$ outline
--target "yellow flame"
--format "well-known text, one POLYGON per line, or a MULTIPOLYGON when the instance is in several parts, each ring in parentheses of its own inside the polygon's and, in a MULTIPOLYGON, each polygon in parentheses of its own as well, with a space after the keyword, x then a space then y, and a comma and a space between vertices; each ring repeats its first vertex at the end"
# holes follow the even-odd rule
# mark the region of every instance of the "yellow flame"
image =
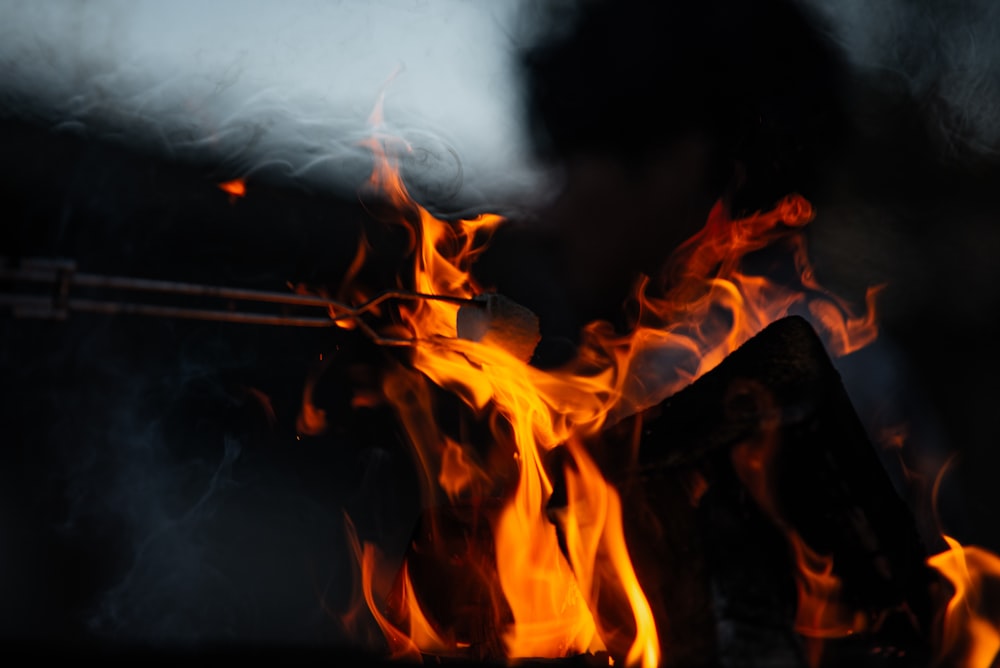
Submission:
MULTIPOLYGON (((457 304, 438 301, 419 301, 399 305, 399 323, 415 341, 408 364, 387 372, 383 388, 387 401, 397 409, 421 467, 424 496, 430 504, 440 488, 454 501, 469 483, 470 468, 459 443, 450 442, 433 420, 433 404, 426 380, 459 396, 476 415, 490 414, 496 443, 509 443, 519 469, 516 485, 504 491, 504 509, 491 517, 496 560, 496 574, 513 622, 498 620, 507 657, 552 657, 608 649, 613 660, 647 668, 658 665, 662 652, 652 609, 631 561, 622 527, 620 498, 580 443, 606 425, 655 404, 717 365, 735 348, 798 304, 813 312, 833 352, 846 353, 875 338, 873 291, 865 314, 857 316, 816 282, 797 229, 813 218, 812 206, 800 196, 790 196, 773 210, 733 221, 720 203, 712 210, 705 228, 677 251, 670 265, 665 290, 655 288, 648 279, 639 282, 632 297, 639 309, 633 328, 623 335, 602 322, 586 327, 578 356, 562 369, 538 370, 494 343, 456 338, 457 304), (788 243, 798 271, 798 284, 786 286, 740 271, 744 255, 780 241, 788 243), (556 520, 566 541, 561 550, 556 529, 544 512, 554 487, 544 463, 546 453, 560 444, 569 444, 575 466, 565 470, 569 502, 556 520), (622 611, 614 624, 600 615, 607 609, 622 611), (625 642, 620 636, 625 627, 631 629, 625 642)), ((439 220, 410 198, 384 133, 376 132, 366 144, 376 160, 369 186, 399 210, 399 222, 409 225, 414 270, 400 282, 416 292, 470 299, 482 293, 469 271, 502 219, 490 214, 451 223, 439 220)), ((425 652, 460 651, 425 630, 408 640, 425 652)), ((366 599, 388 638, 399 630, 383 618, 366 591, 366 599)), ((407 597, 417 598, 407 572, 405 583, 407 597)), ((374 124, 382 124, 381 104, 372 115, 374 124)))
MULTIPOLYGON (((954 593, 946 605, 943 615, 938 659, 963 668, 991 668, 1000 654, 1000 604, 984 593, 984 583, 992 582, 994 595, 1000 583, 1000 557, 985 549, 975 546, 964 546, 941 530, 940 532, 949 549, 928 558, 927 563, 941 573, 951 583, 954 593)), ((931 504, 937 520, 937 501, 943 480, 955 457, 951 457, 938 472, 931 491, 931 504)))
POLYGON ((1000 580, 1000 557, 987 550, 974 546, 963 546, 950 536, 942 535, 949 549, 928 558, 928 564, 939 571, 952 585, 955 591, 946 608, 943 625, 942 645, 939 652, 942 656, 951 657, 954 665, 966 668, 990 668, 1000 654, 1000 616, 994 608, 992 617, 984 610, 982 590, 984 579, 1000 580))

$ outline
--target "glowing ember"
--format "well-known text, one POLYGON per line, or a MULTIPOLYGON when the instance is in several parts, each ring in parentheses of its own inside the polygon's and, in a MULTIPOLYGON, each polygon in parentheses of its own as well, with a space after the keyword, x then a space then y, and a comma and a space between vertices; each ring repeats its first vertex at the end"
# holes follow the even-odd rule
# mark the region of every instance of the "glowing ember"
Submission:
POLYGON ((245 197, 246 193, 246 185, 244 179, 236 179, 224 182, 218 184, 218 188, 229 194, 232 200, 238 197, 245 197))

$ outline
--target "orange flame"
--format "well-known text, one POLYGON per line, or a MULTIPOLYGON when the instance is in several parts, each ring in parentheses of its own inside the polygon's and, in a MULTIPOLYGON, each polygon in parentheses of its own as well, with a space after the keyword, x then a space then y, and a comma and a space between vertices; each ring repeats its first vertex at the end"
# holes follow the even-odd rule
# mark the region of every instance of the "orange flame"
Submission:
POLYGON ((940 650, 939 655, 948 660, 948 664, 968 668, 990 668, 1000 654, 1000 610, 990 608, 983 592, 985 582, 991 581, 994 588, 1000 585, 1000 557, 987 550, 974 546, 963 546, 956 540, 946 535, 942 535, 948 545, 948 549, 928 559, 928 564, 939 571, 952 585, 954 593, 945 610, 940 650))
POLYGON ((657 663, 659 648, 655 620, 632 565, 626 546, 621 516, 621 502, 615 489, 605 483, 595 463, 578 441, 574 440, 569 445, 574 458, 573 466, 566 466, 567 508, 556 521, 565 535, 569 553, 568 558, 581 588, 587 598, 590 609, 602 613, 595 621, 608 645, 615 649, 616 629, 606 624, 607 617, 619 618, 622 614, 609 615, 605 603, 610 597, 613 603, 628 602, 630 615, 635 624, 634 638, 626 639, 625 664, 653 668, 657 663))
MULTIPOLYGON (((341 286, 336 295, 337 299, 346 301, 352 298, 360 302, 365 301, 366 296, 364 292, 355 285, 355 279, 363 267, 368 256, 369 248, 367 240, 363 232, 359 237, 357 251, 341 282, 341 286)), ((357 325, 352 319, 335 319, 335 325, 343 329, 354 329, 357 325)), ((331 306, 330 311, 331 317, 336 318, 338 314, 331 306)))
MULTIPOLYGON (((795 531, 789 531, 787 535, 796 561, 798 578, 798 603, 794 628, 797 633, 810 638, 841 638, 862 630, 866 627, 864 613, 858 611, 853 615, 839 603, 841 581, 833 572, 833 559, 828 556, 819 555, 808 546, 795 531)), ((818 655, 812 664, 818 664, 818 655)))
MULTIPOLYGON (((963 545, 942 531, 941 536, 949 548, 927 559, 927 563, 943 575, 955 590, 943 613, 938 660, 944 663, 965 668, 990 668, 995 665, 1000 652, 1000 601, 997 597, 1000 586, 1000 556, 980 547, 963 545)), ((942 481, 952 461, 950 458, 937 474, 931 493, 931 502, 936 519, 937 501, 942 481)))
POLYGON ((404 566, 404 582, 405 602, 408 606, 410 615, 410 627, 407 633, 398 628, 386 617, 376 599, 374 583, 380 571, 384 572, 385 568, 379 568, 380 555, 374 545, 367 543, 359 550, 355 540, 355 553, 361 564, 361 580, 364 599, 389 646, 391 658, 421 661, 421 651, 432 651, 444 646, 444 644, 429 623, 410 593, 409 579, 404 566))
POLYGON ((780 413, 766 389, 754 383, 747 382, 730 390, 748 392, 757 403, 761 417, 758 434, 734 448, 732 458, 735 470, 759 506, 784 533, 789 543, 796 570, 797 606, 793 629, 805 639, 806 659, 811 667, 819 666, 822 656, 824 639, 845 637, 866 628, 866 619, 861 610, 853 613, 840 601, 841 581, 833 572, 833 557, 818 554, 808 546, 797 531, 787 523, 773 493, 771 466, 780 444, 780 413))
MULTIPOLYGON (((554 657, 608 650, 609 662, 648 668, 659 664, 662 652, 653 611, 631 562, 622 526, 620 497, 580 443, 613 422, 654 405, 717 365, 725 356, 770 323, 798 307, 811 314, 831 351, 844 355, 876 337, 873 299, 877 290, 868 291, 867 310, 858 316, 816 282, 798 229, 814 217, 808 201, 793 194, 772 210, 733 221, 720 203, 715 206, 704 229, 676 252, 660 287, 645 279, 637 283, 633 296, 638 315, 630 332, 617 334, 606 322, 587 326, 577 358, 559 370, 541 371, 488 337, 475 342, 457 337, 457 303, 424 300, 400 304, 394 331, 414 340, 409 361, 384 375, 383 393, 398 413, 420 467, 422 492, 427 505, 471 495, 475 502, 490 494, 504 500, 501 512, 488 514, 495 552, 494 578, 506 601, 505 613, 494 618, 507 657, 554 657), (516 465, 516 483, 477 465, 463 444, 448 438, 434 421, 434 402, 427 381, 458 396, 474 415, 488 419, 496 449, 516 465), (788 246, 798 279, 783 285, 741 271, 745 255, 780 242, 788 246), (564 443, 572 455, 564 471, 568 504, 549 518, 544 511, 554 491, 545 454, 564 443)), ((369 186, 397 209, 399 222, 410 225, 413 270, 400 284, 416 292, 467 299, 483 294, 469 271, 502 219, 492 214, 450 223, 438 219, 410 198, 383 130, 381 102, 371 117, 377 129, 366 145, 376 159, 369 186)), ((384 615, 369 586, 364 590, 367 603, 395 653, 461 654, 468 644, 452 641, 453 633, 435 631, 419 611, 416 590, 404 565, 401 578, 412 630, 406 635, 384 615)), ((804 611, 801 628, 826 633, 843 626, 840 614, 804 611)), ((822 579, 832 577, 826 562, 801 559, 800 567, 822 579)), ((366 581, 374 579, 375 560, 366 551, 360 557, 368 567, 366 581)), ((363 258, 360 253, 349 274, 355 276, 363 258)), ((473 563, 493 563, 485 556, 473 563)))
POLYGON ((452 502, 458 501, 462 494, 469 491, 478 481, 486 479, 487 475, 467 457, 461 445, 453 440, 446 437, 444 450, 442 454, 438 482, 452 502))
POLYGON ((298 434, 311 436, 315 436, 324 433, 327 427, 326 411, 315 406, 313 402, 313 392, 315 383, 314 379, 307 381, 303 391, 303 397, 300 412, 297 418, 296 426, 298 434))

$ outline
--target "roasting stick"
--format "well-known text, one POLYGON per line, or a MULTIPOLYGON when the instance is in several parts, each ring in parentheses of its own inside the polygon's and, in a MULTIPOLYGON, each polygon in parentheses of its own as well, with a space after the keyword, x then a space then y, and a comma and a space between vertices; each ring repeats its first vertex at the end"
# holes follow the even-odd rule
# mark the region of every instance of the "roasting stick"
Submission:
POLYGON ((68 299, 61 303, 59 309, 54 309, 52 300, 42 297, 0 294, 0 305, 14 307, 15 317, 33 318, 65 319, 70 311, 96 313, 109 315, 128 314, 185 319, 251 324, 257 324, 302 327, 328 327, 336 324, 330 318, 302 316, 298 317, 257 313, 164 306, 139 303, 107 301, 84 299, 68 299))
POLYGON ((71 311, 109 314, 127 314, 236 323, 299 327, 330 327, 344 321, 352 321, 378 344, 403 346, 415 344, 416 339, 390 338, 379 334, 360 317, 383 303, 392 300, 423 300, 442 301, 461 305, 476 303, 471 299, 398 290, 386 291, 357 306, 318 296, 139 278, 112 276, 78 272, 72 260, 41 258, 25 258, 16 262, 6 258, 0 258, 0 285, 19 282, 52 285, 51 294, 6 294, 0 291, 0 305, 12 307, 15 317, 65 319, 71 311), (288 306, 326 309, 325 316, 304 316, 247 312, 100 299, 71 298, 70 291, 73 286, 94 289, 117 290, 146 293, 214 298, 240 302, 279 304, 288 306))

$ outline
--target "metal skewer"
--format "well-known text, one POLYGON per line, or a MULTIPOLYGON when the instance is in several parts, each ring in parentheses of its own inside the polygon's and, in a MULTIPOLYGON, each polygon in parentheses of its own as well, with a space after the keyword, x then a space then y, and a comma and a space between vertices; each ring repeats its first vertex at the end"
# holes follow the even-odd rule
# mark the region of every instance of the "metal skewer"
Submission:
POLYGON ((383 337, 360 317, 388 300, 432 300, 460 304, 473 303, 471 299, 390 289, 357 306, 319 296, 139 278, 100 275, 76 271, 76 263, 71 260, 47 258, 24 258, 16 261, 0 257, 0 289, 4 283, 49 285, 50 293, 0 293, 0 306, 12 307, 14 317, 64 319, 73 311, 113 315, 127 314, 236 323, 300 327, 332 327, 343 321, 352 321, 377 343, 388 345, 411 345, 416 340, 383 337), (276 304, 299 308, 323 308, 327 313, 322 316, 292 315, 155 304, 115 300, 72 297, 69 292, 74 287, 102 290, 120 290, 141 293, 211 298, 239 302, 276 304))

